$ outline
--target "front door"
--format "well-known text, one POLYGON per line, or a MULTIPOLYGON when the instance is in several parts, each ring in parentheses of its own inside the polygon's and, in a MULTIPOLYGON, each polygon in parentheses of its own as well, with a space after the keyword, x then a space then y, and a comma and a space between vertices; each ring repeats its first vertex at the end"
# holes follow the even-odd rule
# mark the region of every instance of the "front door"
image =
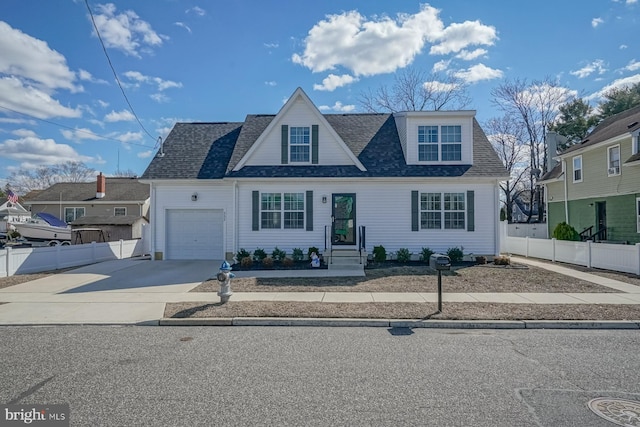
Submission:
POLYGON ((606 229, 606 202, 596 202, 596 216, 597 228, 596 232, 604 231, 598 235, 598 240, 607 240, 606 229))
POLYGON ((352 193, 344 193, 342 194, 332 194, 332 244, 337 245, 356 245, 356 195, 352 193))

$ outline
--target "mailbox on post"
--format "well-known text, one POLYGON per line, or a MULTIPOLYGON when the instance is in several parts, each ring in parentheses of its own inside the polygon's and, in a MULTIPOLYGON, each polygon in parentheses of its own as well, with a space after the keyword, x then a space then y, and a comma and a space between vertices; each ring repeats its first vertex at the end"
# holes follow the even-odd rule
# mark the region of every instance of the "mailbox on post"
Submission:
POLYGON ((451 269, 451 261, 449 256, 441 254, 433 254, 430 258, 430 267, 436 269, 438 272, 438 313, 442 313, 442 271, 447 271, 451 269))
POLYGON ((440 271, 450 270, 451 264, 451 260, 447 255, 439 254, 433 254, 430 258, 430 267, 440 271))

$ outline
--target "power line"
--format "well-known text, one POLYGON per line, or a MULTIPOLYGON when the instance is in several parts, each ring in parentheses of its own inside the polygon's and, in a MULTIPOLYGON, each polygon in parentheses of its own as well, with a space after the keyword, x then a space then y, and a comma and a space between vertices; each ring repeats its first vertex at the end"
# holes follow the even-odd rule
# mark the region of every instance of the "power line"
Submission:
POLYGON ((130 110, 134 116, 136 120, 140 126, 148 136, 154 140, 156 140, 156 137, 152 136, 143 125, 134 110, 125 92, 106 49, 105 45, 95 22, 94 16, 87 0, 85 0, 85 3, 98 38, 101 44, 103 50, 116 81, 119 87, 130 110))
POLYGON ((147 148, 150 148, 150 146, 143 144, 133 143, 135 142, 122 141, 118 139, 94 133, 95 132, 75 128, 65 125, 47 120, 39 118, 29 114, 12 109, 3 105, 0 105, 0 108, 19 114, 26 116, 39 121, 63 128, 65 128, 76 132, 94 136, 104 139, 126 144, 135 145, 147 148))

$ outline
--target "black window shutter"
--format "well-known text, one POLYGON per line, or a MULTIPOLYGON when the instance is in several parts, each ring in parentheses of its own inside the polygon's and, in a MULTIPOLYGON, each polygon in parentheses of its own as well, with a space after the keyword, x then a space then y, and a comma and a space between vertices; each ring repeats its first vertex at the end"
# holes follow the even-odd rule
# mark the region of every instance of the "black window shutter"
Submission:
POLYGON ((419 191, 411 191, 411 223, 412 231, 419 231, 419 191))
POLYGON ((259 227, 260 223, 259 219, 260 213, 260 200, 259 191, 253 191, 252 194, 252 231, 259 231, 259 227))
POLYGON ((306 231, 313 231, 313 191, 306 191, 306 231))
POLYGON ((474 218, 475 214, 474 201, 474 191, 470 190, 467 193, 467 231, 475 231, 475 222, 474 218))
POLYGON ((282 125, 281 128, 281 164, 288 164, 288 125, 282 125))
POLYGON ((319 126, 317 125, 312 125, 312 164, 318 164, 319 150, 318 138, 319 126))

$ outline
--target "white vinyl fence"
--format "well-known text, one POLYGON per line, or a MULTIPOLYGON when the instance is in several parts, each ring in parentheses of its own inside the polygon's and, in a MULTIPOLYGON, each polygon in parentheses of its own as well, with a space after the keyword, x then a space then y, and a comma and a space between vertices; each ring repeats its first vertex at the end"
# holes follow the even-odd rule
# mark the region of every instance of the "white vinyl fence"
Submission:
POLYGON ((512 254, 579 265, 591 268, 598 268, 635 274, 640 276, 640 243, 633 245, 610 244, 602 243, 567 241, 552 239, 541 239, 525 237, 516 237, 507 235, 507 224, 503 222, 501 228, 500 244, 502 253, 512 254))
POLYGON ((117 242, 92 243, 88 244, 63 246, 24 248, 7 248, 0 250, 0 277, 5 277, 17 274, 27 274, 85 265, 105 261, 147 255, 149 251, 145 243, 149 239, 136 239, 134 240, 121 240, 117 242))
POLYGON ((547 223, 512 223, 508 225, 508 235, 516 237, 528 237, 542 239, 548 239, 549 235, 548 234, 547 223))

